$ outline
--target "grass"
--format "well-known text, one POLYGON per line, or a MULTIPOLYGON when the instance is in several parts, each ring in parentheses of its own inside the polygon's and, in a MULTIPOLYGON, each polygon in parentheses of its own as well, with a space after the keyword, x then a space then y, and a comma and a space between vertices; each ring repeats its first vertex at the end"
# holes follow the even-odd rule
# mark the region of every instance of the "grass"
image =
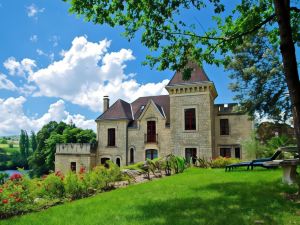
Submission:
POLYGON ((1 149, 8 154, 10 154, 14 152, 19 152, 19 144, 13 144, 13 148, 11 148, 10 149, 9 144, 0 144, 0 149, 1 149))
POLYGON ((29 225, 38 224, 61 225, 70 224, 75 225, 126 224, 130 225, 139 224, 180 224, 184 225, 203 224, 221 225, 226 224, 255 224, 259 223, 277 225, 300 224, 300 205, 284 199, 282 192, 291 192, 296 190, 281 184, 281 170, 270 170, 242 171, 226 173, 220 169, 199 169, 193 168, 181 174, 142 184, 134 185, 124 188, 100 194, 96 196, 56 206, 41 212, 29 214, 1 221, 0 224, 15 225, 29 225))

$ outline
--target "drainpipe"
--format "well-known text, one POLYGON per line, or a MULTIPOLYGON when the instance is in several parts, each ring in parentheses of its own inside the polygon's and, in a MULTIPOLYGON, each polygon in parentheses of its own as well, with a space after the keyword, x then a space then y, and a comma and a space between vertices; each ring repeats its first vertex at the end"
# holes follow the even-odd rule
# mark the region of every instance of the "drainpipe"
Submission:
POLYGON ((126 167, 128 164, 128 121, 126 124, 126 167))

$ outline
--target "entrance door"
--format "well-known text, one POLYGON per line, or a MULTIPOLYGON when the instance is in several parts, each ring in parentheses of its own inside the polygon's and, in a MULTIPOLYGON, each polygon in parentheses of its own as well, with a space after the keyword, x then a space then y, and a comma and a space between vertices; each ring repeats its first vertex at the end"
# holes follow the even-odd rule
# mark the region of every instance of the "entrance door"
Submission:
POLYGON ((232 157, 231 156, 231 148, 220 148, 220 156, 228 158, 232 157))
POLYGON ((76 162, 71 162, 70 167, 70 168, 72 172, 76 172, 76 162))
POLYGON ((146 150, 145 158, 148 159, 152 159, 150 160, 157 158, 158 156, 158 151, 154 149, 150 149, 146 150))
POLYGON ((185 157, 187 161, 187 162, 191 162, 191 160, 193 164, 195 164, 197 159, 197 149, 195 148, 186 148, 185 151, 185 157))
POLYGON ((147 142, 156 142, 156 122, 154 121, 147 121, 147 142))

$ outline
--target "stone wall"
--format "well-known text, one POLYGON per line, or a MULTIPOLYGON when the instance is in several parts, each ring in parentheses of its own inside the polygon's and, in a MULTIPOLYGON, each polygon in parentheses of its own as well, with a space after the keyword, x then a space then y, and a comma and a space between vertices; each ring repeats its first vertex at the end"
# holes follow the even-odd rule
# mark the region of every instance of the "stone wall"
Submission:
MULTIPOLYGON (((185 156, 185 148, 197 148, 197 157, 203 157, 208 159, 212 158, 213 141, 212 138, 212 127, 213 123, 212 118, 212 112, 213 98, 211 95, 210 89, 206 86, 206 88, 202 87, 197 87, 197 91, 189 93, 181 93, 168 91, 175 94, 170 94, 170 109, 171 139, 171 145, 175 155, 185 156), (184 108, 196 108, 196 131, 184 130, 184 108)), ((183 89, 187 89, 184 86, 183 89)))
POLYGON ((56 146, 55 163, 55 171, 60 171, 64 173, 64 174, 70 171, 71 167, 71 162, 76 162, 76 171, 79 172, 80 168, 83 167, 87 169, 85 170, 89 170, 93 168, 96 164, 96 157, 95 150, 91 144, 85 143, 84 144, 78 143, 69 143, 67 144, 57 144, 56 146))
POLYGON ((251 121, 247 115, 234 112, 224 113, 219 113, 219 106, 215 106, 215 153, 214 157, 220 156, 220 148, 223 147, 227 148, 231 148, 231 156, 234 157, 234 148, 239 147, 241 151, 241 159, 246 159, 246 152, 242 148, 242 142, 250 138, 253 131, 253 121, 251 121), (229 119, 229 135, 220 135, 220 119, 229 119))
POLYGON ((116 163, 117 158, 119 158, 121 162, 121 166, 127 165, 126 164, 126 157, 127 135, 127 131, 128 121, 126 120, 100 120, 102 121, 97 121, 97 138, 98 142, 97 155, 97 164, 101 164, 101 158, 107 158, 116 163), (115 128, 115 135, 116 146, 112 147, 113 146, 107 146, 108 138, 108 129, 111 128, 115 128))
MULTIPOLYGON (((128 146, 129 152, 132 147, 135 153, 134 156, 135 162, 144 161, 145 159, 145 153, 147 149, 154 149, 158 150, 158 157, 162 157, 172 152, 170 146, 170 139, 171 141, 170 132, 170 128, 166 126, 166 120, 161 114, 153 103, 146 105, 143 113, 138 121, 138 126, 135 128, 128 128, 128 146), (147 134, 147 121, 155 121, 156 123, 157 143, 145 143, 145 134, 147 134)), ((129 155, 128 158, 129 160, 129 155)))

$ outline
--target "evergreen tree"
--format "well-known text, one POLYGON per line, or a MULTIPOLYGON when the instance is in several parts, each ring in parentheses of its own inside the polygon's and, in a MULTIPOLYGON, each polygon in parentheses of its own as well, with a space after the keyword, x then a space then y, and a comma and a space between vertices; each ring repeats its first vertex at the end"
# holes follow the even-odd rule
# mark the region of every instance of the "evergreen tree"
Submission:
POLYGON ((35 152, 37 148, 37 144, 36 135, 34 131, 31 131, 30 141, 31 143, 32 152, 35 152))

